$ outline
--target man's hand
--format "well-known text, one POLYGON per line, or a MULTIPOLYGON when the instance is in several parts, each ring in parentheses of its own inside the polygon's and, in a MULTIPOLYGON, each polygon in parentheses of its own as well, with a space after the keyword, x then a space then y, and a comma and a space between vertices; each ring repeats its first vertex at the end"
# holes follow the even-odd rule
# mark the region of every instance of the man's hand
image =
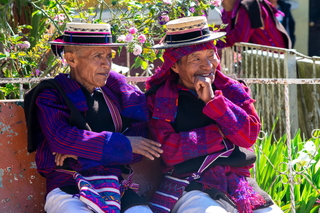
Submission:
POLYGON ((78 156, 66 154, 62 154, 53 152, 53 155, 55 155, 55 160, 56 166, 62 166, 65 159, 68 158, 74 158, 76 161, 78 158, 78 156))
POLYGON ((204 101, 206 103, 213 99, 214 97, 214 92, 211 85, 214 80, 214 75, 206 77, 200 76, 196 76, 194 84, 195 88, 196 91, 200 99, 204 101))
POLYGON ((154 156, 155 157, 159 158, 161 153, 164 151, 160 148, 161 146, 161 144, 157 142, 145 138, 140 136, 127 136, 127 137, 130 141, 132 148, 132 152, 138 154, 140 154, 150 159, 150 160, 154 160, 154 156))

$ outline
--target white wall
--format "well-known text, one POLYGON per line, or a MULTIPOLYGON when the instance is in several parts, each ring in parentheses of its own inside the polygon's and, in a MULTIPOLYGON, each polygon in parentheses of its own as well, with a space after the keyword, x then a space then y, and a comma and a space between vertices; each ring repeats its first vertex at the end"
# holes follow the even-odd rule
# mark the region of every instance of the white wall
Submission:
POLYGON ((305 55, 308 55, 308 48, 309 28, 309 0, 292 0, 288 2, 294 3, 292 5, 292 14, 296 24, 295 25, 295 29, 296 41, 294 49, 295 49, 299 52, 305 55))

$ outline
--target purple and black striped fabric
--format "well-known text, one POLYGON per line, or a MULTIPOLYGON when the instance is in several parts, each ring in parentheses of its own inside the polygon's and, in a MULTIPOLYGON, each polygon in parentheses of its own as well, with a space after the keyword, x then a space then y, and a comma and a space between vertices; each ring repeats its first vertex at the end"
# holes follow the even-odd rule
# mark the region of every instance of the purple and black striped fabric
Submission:
MULTIPOLYGON (((56 89, 44 89, 39 95, 36 101, 38 109, 38 121, 45 139, 39 144, 36 155, 36 162, 38 171, 47 178, 47 192, 58 187, 72 185, 76 184, 71 175, 55 171, 55 165, 53 152, 78 156, 78 162, 72 164, 74 170, 79 171, 83 168, 94 167, 86 173, 93 174, 107 175, 114 174, 120 177, 121 171, 117 165, 128 164, 139 160, 142 156, 133 155, 131 146, 129 141, 125 135, 137 135, 147 137, 146 121, 148 120, 149 115, 144 94, 133 86, 127 84, 124 76, 111 71, 107 83, 102 89, 119 110, 121 115, 133 119, 132 125, 124 134, 106 131, 96 132, 78 129, 69 125, 70 111, 65 102, 56 89)), ((88 109, 85 96, 82 91, 79 84, 64 74, 60 74, 55 78, 63 88, 70 99, 80 112, 85 113, 88 109)), ((86 171, 81 173, 85 175, 86 171)))

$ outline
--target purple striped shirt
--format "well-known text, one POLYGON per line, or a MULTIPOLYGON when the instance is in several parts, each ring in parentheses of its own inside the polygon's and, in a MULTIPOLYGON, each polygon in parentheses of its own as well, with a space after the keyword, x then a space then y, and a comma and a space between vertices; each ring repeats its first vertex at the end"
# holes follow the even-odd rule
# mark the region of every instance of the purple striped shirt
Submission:
MULTIPOLYGON (((55 165, 53 152, 78 156, 78 161, 73 169, 80 170, 84 167, 94 166, 94 171, 100 174, 115 174, 120 176, 121 172, 118 166, 108 166, 113 165, 129 164, 141 157, 133 156, 130 142, 124 134, 106 131, 96 132, 79 129, 68 124, 70 116, 70 111, 67 105, 57 90, 53 89, 44 89, 37 98, 36 103, 38 107, 38 120, 42 130, 45 140, 40 143, 37 150, 36 157, 37 168, 39 172, 47 178, 47 193, 55 188, 70 185, 75 185, 75 182, 71 175, 54 171, 55 165)), ((147 133, 146 122, 149 116, 147 108, 144 94, 126 83, 125 77, 117 73, 111 72, 106 85, 102 88, 111 100, 119 110, 122 116, 135 119, 137 121, 132 123, 132 127, 125 132, 126 135, 138 135, 146 137, 147 133)), ((78 83, 61 73, 55 78, 61 85, 71 100, 79 111, 85 113, 88 109, 85 97, 78 83)))

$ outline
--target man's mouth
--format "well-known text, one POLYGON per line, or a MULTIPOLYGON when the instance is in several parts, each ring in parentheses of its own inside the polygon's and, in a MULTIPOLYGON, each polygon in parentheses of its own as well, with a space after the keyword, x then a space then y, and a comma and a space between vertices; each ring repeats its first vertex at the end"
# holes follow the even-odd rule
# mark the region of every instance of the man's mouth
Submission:
POLYGON ((203 73, 205 74, 200 74, 196 76, 208 77, 213 75, 215 73, 203 73))
POLYGON ((107 77, 109 74, 110 73, 99 73, 99 74, 107 77))

